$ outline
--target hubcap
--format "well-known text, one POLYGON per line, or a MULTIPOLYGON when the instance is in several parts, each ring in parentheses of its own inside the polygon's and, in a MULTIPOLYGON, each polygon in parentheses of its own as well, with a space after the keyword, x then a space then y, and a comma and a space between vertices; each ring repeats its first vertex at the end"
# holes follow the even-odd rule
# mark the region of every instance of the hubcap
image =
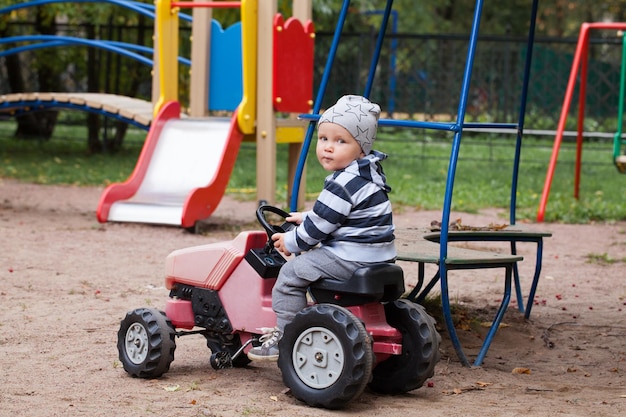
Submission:
POLYGON ((296 373, 302 382, 312 388, 319 389, 323 389, 328 387, 335 383, 340 377, 344 367, 345 361, 343 350, 340 342, 336 335, 327 329, 320 327, 312 327, 301 333, 295 342, 292 357, 294 368, 296 373))
POLYGON ((126 332, 125 347, 128 358, 135 364, 140 364, 146 359, 148 352, 148 337, 145 327, 138 323, 133 323, 126 332))

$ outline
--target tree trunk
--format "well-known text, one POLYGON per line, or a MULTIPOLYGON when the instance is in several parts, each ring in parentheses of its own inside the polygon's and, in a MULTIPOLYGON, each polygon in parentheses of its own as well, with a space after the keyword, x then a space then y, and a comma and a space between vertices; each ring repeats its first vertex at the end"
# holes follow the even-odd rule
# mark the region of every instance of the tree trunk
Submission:
MULTIPOLYGON (((123 91, 117 91, 118 93, 132 97, 136 97, 142 80, 141 71, 143 68, 143 64, 133 60, 124 66, 124 75, 130 82, 123 91)), ((107 151, 116 152, 120 150, 129 124, 119 121, 114 122, 114 133, 111 138, 105 138, 107 151)), ((145 17, 140 14, 136 33, 136 37, 132 43, 136 45, 144 46, 146 33, 145 17)), ((120 63, 117 68, 121 68, 120 63)), ((149 32, 152 33, 152 27, 149 32)), ((123 41, 123 39, 118 40, 123 41)))
MULTIPOLYGON (((52 136, 58 115, 58 111, 50 110, 46 110, 38 112, 16 117, 17 123, 17 128, 14 136, 23 138, 34 137, 48 139, 52 136)), ((59 91, 60 79, 57 71, 52 64, 54 61, 54 51, 40 51, 40 57, 36 61, 38 86, 29 86, 27 89, 42 92, 59 91)), ((45 8, 40 7, 37 10, 35 22, 35 30, 41 34, 52 35, 56 35, 57 29, 55 18, 45 13, 45 8)), ((18 92, 24 92, 26 87, 20 73, 21 64, 18 64, 18 68, 11 68, 12 71, 20 71, 16 74, 12 74, 21 79, 11 86, 13 91, 18 92), (13 89, 17 86, 18 90, 13 89)))

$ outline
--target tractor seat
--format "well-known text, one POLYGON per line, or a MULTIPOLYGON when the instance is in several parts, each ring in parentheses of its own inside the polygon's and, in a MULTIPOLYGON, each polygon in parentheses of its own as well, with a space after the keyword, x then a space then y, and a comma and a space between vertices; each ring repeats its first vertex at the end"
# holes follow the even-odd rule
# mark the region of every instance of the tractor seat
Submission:
POLYGON ((326 278, 313 282, 309 288, 310 293, 317 303, 329 303, 344 306, 351 306, 380 301, 381 302, 392 301, 397 299, 405 292, 403 271, 401 267, 392 263, 380 263, 357 269, 349 279, 345 281, 326 278))

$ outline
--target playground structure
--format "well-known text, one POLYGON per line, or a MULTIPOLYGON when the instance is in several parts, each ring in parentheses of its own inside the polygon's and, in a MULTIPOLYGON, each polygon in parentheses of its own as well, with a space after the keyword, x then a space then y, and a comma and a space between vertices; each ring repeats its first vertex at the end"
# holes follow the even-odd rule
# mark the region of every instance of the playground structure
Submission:
MULTIPOLYGON (((101 115, 124 122, 145 130, 149 130, 152 120, 153 104, 144 100, 114 94, 98 93, 29 92, 8 94, 0 96, 0 112, 14 116, 49 109, 63 110, 64 109, 77 110, 101 115)), ((58 35, 26 35, 0 38, 0 44, 5 45, 16 44, 20 45, 0 51, 0 57, 37 49, 77 45, 106 50, 138 61, 146 65, 153 66, 153 60, 145 56, 146 52, 151 54, 153 49, 102 40, 84 39, 75 37, 58 35)), ((140 2, 113 0, 98 0, 103 3, 109 3, 132 10, 145 16, 154 19, 154 14, 149 5, 140 2)), ((53 3, 63 2, 68 0, 36 0, 14 4, 0 9, 0 15, 10 14, 22 9, 53 3)), ((179 61, 188 65, 191 61, 179 57, 179 61)), ((75 2, 91 2, 91 0, 71 0, 75 2)))
POLYGON ((312 24, 303 26, 294 18, 284 21, 276 15, 276 4, 251 0, 236 2, 174 2, 163 0, 156 5, 155 41, 158 47, 157 77, 159 94, 154 109, 154 121, 134 172, 126 182, 109 186, 102 195, 97 213, 100 222, 113 221, 143 222, 176 225, 189 228, 212 214, 224 194, 240 145, 244 138, 253 136, 257 143, 257 198, 274 202, 276 142, 299 143, 303 132, 297 125, 277 126, 274 108, 284 112, 300 112, 309 109, 312 84, 312 24), (241 7, 241 39, 237 37, 238 27, 221 32, 214 24, 210 32, 202 25, 193 25, 192 74, 192 94, 190 100, 190 118, 179 118, 178 89, 178 8, 194 8, 194 20, 207 21, 211 14, 196 11, 219 7, 241 7), (293 57, 285 54, 285 46, 299 45, 304 53, 288 69, 304 80, 304 88, 290 88, 292 84, 278 84, 276 76, 293 57), (234 109, 226 98, 233 97, 233 78, 242 73, 242 97, 234 109), (205 116, 211 110, 234 111, 230 120, 204 117, 198 120, 194 116, 205 116), (226 42, 219 48, 220 34, 226 42), (222 106, 215 108, 212 101, 219 101, 222 106), (241 54, 235 52, 239 43, 241 54), (210 132, 211 140, 204 138, 210 132))
POLYGON ((148 129, 152 122, 153 108, 152 104, 143 100, 119 95, 95 93, 40 93, 17 93, 0 96, 1 103, 0 108, 5 111, 9 111, 14 116, 48 108, 79 110, 102 115, 116 119, 142 129, 148 129))
MULTIPOLYGON (((276 2, 249 0, 238 2, 157 2, 153 13, 148 5, 139 2, 103 1, 130 8, 155 19, 153 82, 153 103, 118 95, 86 93, 23 93, 2 96, 0 110, 15 115, 47 108, 82 110, 115 118, 149 131, 135 169, 126 182, 109 186, 102 194, 97 210, 98 221, 142 222, 193 227, 196 222, 210 216, 223 196, 242 140, 257 141, 257 198, 271 203, 275 201, 276 143, 286 143, 290 146, 289 177, 294 177, 295 163, 303 139, 304 123, 294 119, 277 120, 276 113, 299 113, 309 111, 312 102, 313 34, 310 0, 294 0, 294 17, 284 20, 277 12, 276 2), (178 20, 184 16, 189 20, 212 23, 192 25, 192 60, 178 57, 178 20), (191 65, 191 92, 188 114, 183 113, 178 98, 178 63, 191 65), (211 9, 224 7, 241 9, 241 22, 224 29, 212 18, 211 9), (208 117, 210 111, 227 111, 233 114, 231 119, 208 117), (178 13, 180 8, 194 8, 193 18, 178 13)), ((43 44, 15 48, 2 52, 8 54, 31 48, 76 44, 100 47, 132 57, 150 65, 153 61, 115 45, 66 37, 39 37, 4 38, 3 43, 31 40, 43 41, 43 44)), ((4 13, 29 5, 37 5, 56 0, 39 0, 2 9, 4 13)), ((303 201, 304 191, 297 197, 303 201)))
MULTIPOLYGON (((442 309, 447 330, 456 353, 463 365, 470 366, 457 335, 452 317, 449 296, 448 272, 454 270, 493 268, 504 268, 504 288, 501 302, 480 350, 473 364, 477 366, 481 365, 509 304, 514 283, 519 310, 529 317, 541 270, 543 241, 551 233, 526 230, 516 225, 516 196, 527 98, 538 5, 538 0, 532 2, 519 114, 518 123, 467 123, 465 119, 483 4, 483 0, 476 0, 455 122, 436 122, 405 120, 379 119, 379 126, 447 131, 454 135, 448 168, 440 231, 433 235, 417 236, 396 231, 403 248, 399 248, 398 260, 419 263, 418 283, 413 291, 406 297, 410 300, 420 302, 436 284, 440 283, 442 309), (511 186, 509 218, 510 226, 506 230, 457 233, 450 230, 450 215, 456 169, 463 133, 467 129, 501 129, 516 132, 516 141, 511 186), (536 262, 534 274, 526 302, 524 302, 517 264, 522 258, 517 253, 517 242, 528 242, 536 244, 536 262), (509 242, 511 255, 494 256, 492 252, 477 251, 459 252, 448 244, 452 241, 490 241, 509 242), (435 264, 438 270, 426 286, 422 288, 425 264, 435 264)), ((313 107, 312 113, 301 117, 310 120, 298 165, 290 206, 292 211, 299 207, 295 197, 303 174, 309 146, 313 137, 316 122, 320 116, 321 106, 350 5, 350 0, 344 0, 335 28, 335 32, 324 71, 313 107)), ((382 17, 375 48, 370 65, 366 85, 362 95, 370 96, 384 38, 392 10, 393 0, 387 0, 382 17)))
MULTIPOLYGON (((583 136, 588 63, 589 38, 591 30, 611 30, 622 31, 626 30, 626 23, 612 23, 600 22, 596 23, 582 23, 564 99, 555 137, 552 154, 549 164, 537 215, 537 222, 543 222, 552 182, 564 133, 565 127, 577 80, 579 80, 579 90, 576 147, 576 156, 574 178, 574 198, 579 199, 583 141, 583 136)), ((614 136, 613 155, 613 161, 619 172, 626 173, 626 155, 620 154, 621 146, 624 142, 622 135, 622 125, 625 93, 626 89, 626 35, 622 33, 622 41, 623 45, 618 110, 618 119, 616 132, 614 136)))

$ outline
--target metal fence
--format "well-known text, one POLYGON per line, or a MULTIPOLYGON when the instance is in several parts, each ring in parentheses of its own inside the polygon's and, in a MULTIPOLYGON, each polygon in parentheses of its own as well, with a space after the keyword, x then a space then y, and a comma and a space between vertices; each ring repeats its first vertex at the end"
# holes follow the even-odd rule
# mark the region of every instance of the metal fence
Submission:
MULTIPOLYGON (((393 118, 408 117, 423 120, 451 120, 456 113, 468 41, 467 36, 416 34, 389 34, 385 41, 372 96, 393 118)), ((466 119, 470 121, 515 122, 518 116, 524 61, 526 53, 526 40, 520 37, 482 36, 478 43, 466 119)), ((555 129, 557 124, 578 38, 538 38, 535 43, 526 118, 526 129, 555 129)), ((586 112, 586 131, 614 132, 617 115, 621 64, 621 37, 611 35, 591 39, 586 112)), ((63 69, 61 91, 87 91, 87 86, 96 91, 124 94, 127 60, 102 51, 88 53, 85 47, 69 47, 73 52, 58 48, 58 59, 71 59, 63 69)), ((330 106, 341 94, 363 92, 377 33, 344 33, 322 107, 330 106)), ((148 26, 134 27, 109 25, 95 30, 83 27, 62 27, 64 34, 92 34, 95 38, 129 42, 143 36, 147 45, 151 42, 151 30, 148 26)), ((316 35, 315 56, 315 92, 324 69, 333 34, 319 31, 316 35)), ((38 91, 36 70, 41 51, 33 51, 24 56, 22 69, 26 77, 25 91, 38 91)), ((134 74, 143 78, 133 94, 149 99, 151 84, 151 71, 147 68, 134 74)), ((0 57, 0 94, 10 93, 4 59, 0 57)), ((189 88, 188 69, 181 68, 181 98, 184 104, 189 88)), ((182 55, 190 50, 188 29, 182 27, 181 42, 182 55)), ((20 33, 34 33, 27 23, 21 23, 20 33)), ((575 118, 570 118, 572 125, 567 128, 574 129, 575 118)))
MULTIPOLYGON (((450 120, 456 115, 466 55, 468 40, 465 36, 400 34, 395 36, 389 35, 383 48, 371 97, 394 117, 407 117, 429 120, 450 120)), ((515 122, 518 118, 524 65, 527 49, 526 38, 485 36, 480 38, 477 48, 466 118, 471 121, 515 122)), ((555 129, 558 121, 577 43, 577 38, 558 39, 552 38, 538 38, 534 47, 525 126, 530 129, 555 129)), ((590 45, 585 130, 614 132, 618 106, 621 63, 621 37, 593 38, 590 45)), ((360 92, 365 88, 367 70, 375 42, 375 33, 345 35, 332 72, 324 105, 330 105, 335 98, 347 92, 360 92)), ((316 36, 316 83, 320 78, 333 34, 319 32, 316 36)), ((573 105, 569 112, 577 112, 577 106, 573 105)), ((570 117, 573 130, 575 120, 570 117)))

